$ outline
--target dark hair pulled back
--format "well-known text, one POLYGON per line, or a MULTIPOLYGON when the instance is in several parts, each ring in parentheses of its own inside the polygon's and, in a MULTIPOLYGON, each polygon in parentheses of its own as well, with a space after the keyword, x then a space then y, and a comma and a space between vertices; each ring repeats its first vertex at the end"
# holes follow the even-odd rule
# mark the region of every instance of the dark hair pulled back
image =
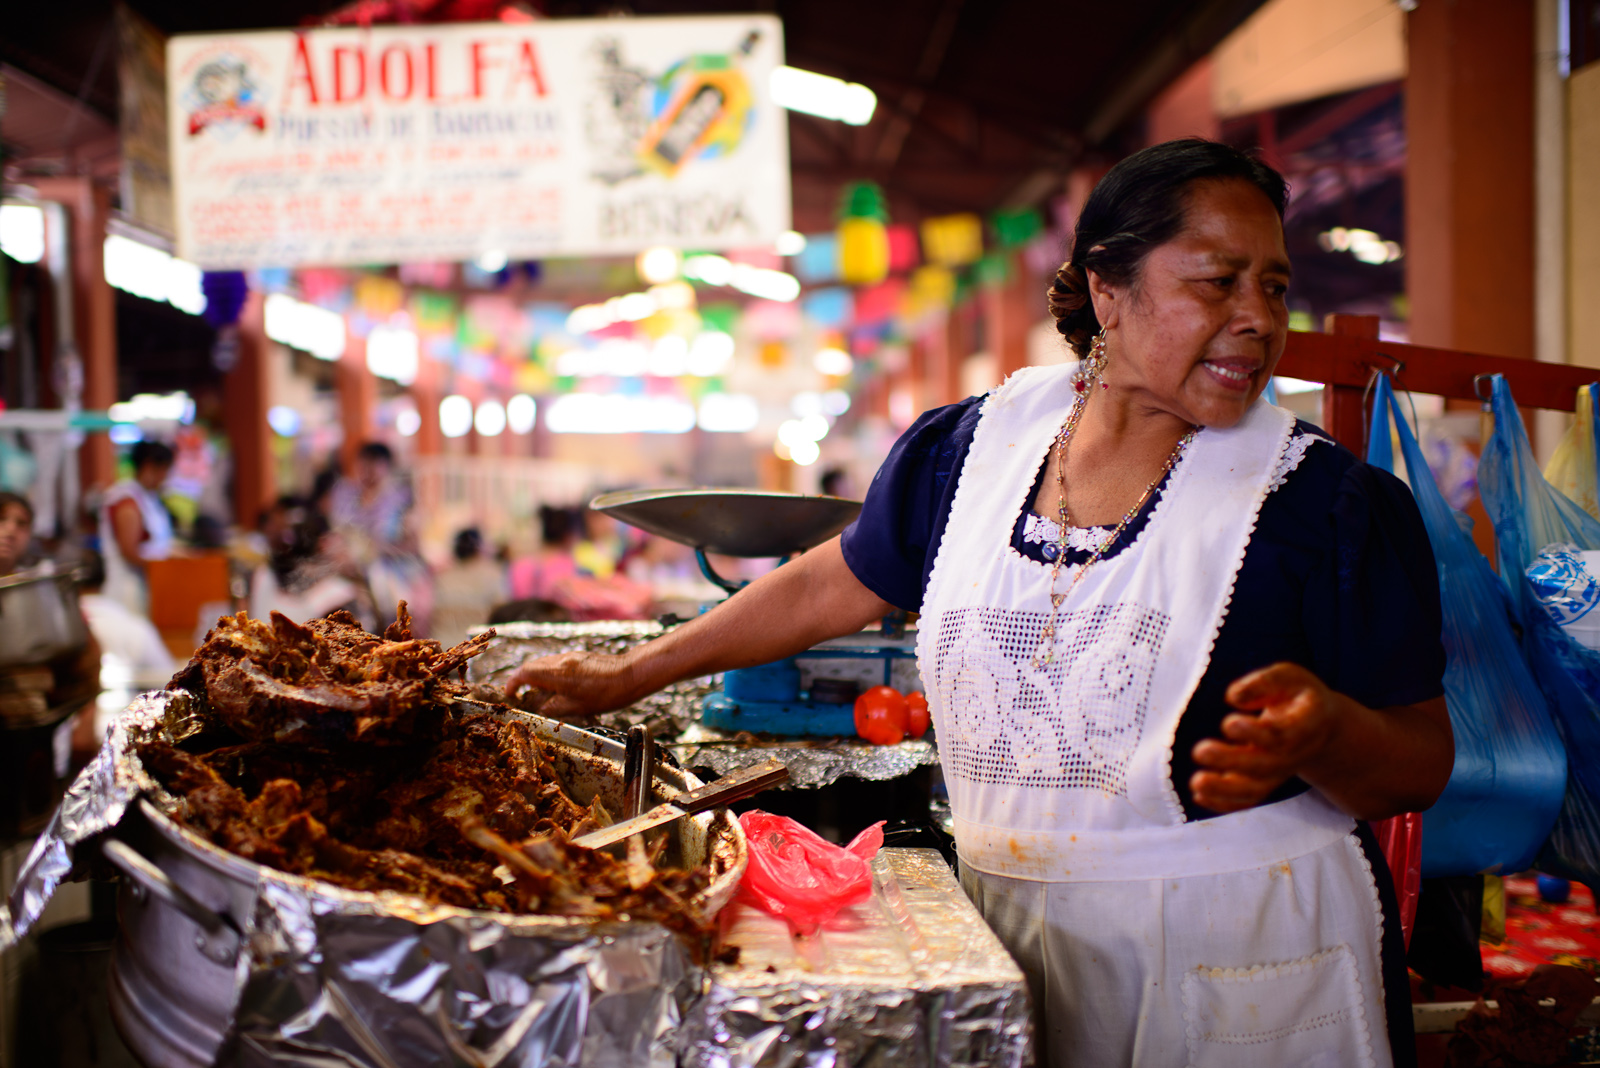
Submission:
POLYGON ((1137 152, 1113 166, 1096 185, 1078 217, 1071 259, 1060 267, 1048 292, 1048 304, 1058 330, 1078 354, 1085 355, 1100 326, 1089 294, 1087 272, 1092 271, 1111 284, 1126 286, 1136 281, 1143 262, 1153 249, 1175 238, 1184 228, 1188 194, 1193 183, 1206 180, 1241 179, 1254 185, 1269 199, 1282 219, 1288 198, 1287 182, 1275 169, 1228 145, 1200 139, 1182 139, 1159 144, 1137 152))

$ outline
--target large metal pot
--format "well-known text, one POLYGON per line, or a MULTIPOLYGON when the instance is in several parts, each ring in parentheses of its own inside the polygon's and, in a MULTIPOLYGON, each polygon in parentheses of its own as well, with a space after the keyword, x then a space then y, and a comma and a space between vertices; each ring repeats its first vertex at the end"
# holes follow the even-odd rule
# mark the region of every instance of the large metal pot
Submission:
POLYGON ((0 668, 42 664, 82 651, 88 641, 88 629, 78 603, 75 573, 29 570, 0 577, 0 668))
MULTIPOLYGON (((113 953, 110 992, 112 1015, 127 1045, 151 1068, 205 1068, 213 1063, 234 1009, 240 936, 253 914, 259 893, 270 883, 288 887, 327 885, 260 866, 219 848, 178 824, 148 798, 142 798, 102 851, 123 873, 119 901, 120 933, 113 953)), ((746 841, 736 819, 724 808, 681 819, 674 824, 679 863, 710 866, 714 877, 705 891, 689 903, 691 911, 709 919, 733 897, 747 861, 746 841)), ((570 795, 585 805, 598 794, 611 811, 621 811, 624 746, 593 733, 541 717, 529 716, 541 738, 558 743, 554 763, 570 795)), ((532 917, 454 909, 432 910, 515 927, 517 937, 571 938, 576 920, 559 917, 532 917)), ((654 769, 654 798, 663 801, 702 784, 694 776, 669 766, 654 769)), ((415 914, 419 901, 399 894, 358 894, 340 889, 336 893, 415 914)))

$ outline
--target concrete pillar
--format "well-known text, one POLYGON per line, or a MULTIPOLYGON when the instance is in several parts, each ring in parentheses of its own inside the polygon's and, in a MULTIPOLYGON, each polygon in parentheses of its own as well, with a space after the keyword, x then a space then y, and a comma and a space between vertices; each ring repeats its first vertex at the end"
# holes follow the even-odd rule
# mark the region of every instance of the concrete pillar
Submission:
MULTIPOLYGON (((1535 37, 1535 302, 1535 355, 1542 362, 1568 363, 1567 322, 1569 291, 1567 283, 1567 85, 1560 69, 1561 19, 1566 16, 1564 0, 1536 0, 1535 37)), ((1564 413, 1542 410, 1533 414, 1533 443, 1541 463, 1547 462, 1571 418, 1564 413)))
POLYGON ((259 511, 276 497, 276 473, 267 414, 270 398, 267 347, 269 343, 264 330, 264 293, 251 291, 242 310, 238 324, 238 352, 236 362, 224 378, 223 393, 226 431, 233 462, 233 501, 236 520, 241 527, 253 528, 259 511))
POLYGON ((1567 319, 1569 363, 1600 368, 1600 303, 1594 296, 1600 289, 1600 62, 1573 72, 1567 84, 1568 124, 1567 199, 1570 222, 1566 251, 1569 292, 1567 319))
POLYGON ((1416 344, 1522 358, 1534 356, 1534 0, 1438 0, 1420 3, 1407 17, 1409 71, 1406 84, 1407 165, 1406 180, 1406 280, 1411 309, 1411 339, 1416 344))

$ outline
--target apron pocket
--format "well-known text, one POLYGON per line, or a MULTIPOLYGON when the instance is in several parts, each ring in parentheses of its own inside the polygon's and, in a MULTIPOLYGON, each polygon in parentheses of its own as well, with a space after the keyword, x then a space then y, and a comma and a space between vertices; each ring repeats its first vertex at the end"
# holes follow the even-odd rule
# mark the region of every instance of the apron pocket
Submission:
POLYGON ((1190 1068, 1343 1068, 1348 1065, 1372 1068, 1374 1062, 1355 956, 1347 945, 1339 945, 1310 956, 1286 963, 1239 968, 1210 968, 1201 966, 1183 979, 1184 1016, 1190 1068))

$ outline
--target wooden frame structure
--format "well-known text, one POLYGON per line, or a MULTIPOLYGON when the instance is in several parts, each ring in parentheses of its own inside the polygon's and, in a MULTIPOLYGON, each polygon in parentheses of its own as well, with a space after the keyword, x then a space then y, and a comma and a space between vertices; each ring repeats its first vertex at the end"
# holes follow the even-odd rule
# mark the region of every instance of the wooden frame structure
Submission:
POLYGON ((1332 315, 1325 333, 1291 332, 1277 374, 1325 384, 1321 424, 1328 433, 1358 456, 1364 456, 1368 419, 1363 401, 1377 371, 1388 372, 1395 388, 1460 400, 1482 400, 1481 376, 1504 374, 1520 407, 1574 411, 1579 387, 1600 380, 1600 369, 1470 353, 1379 340, 1377 316, 1332 315))

